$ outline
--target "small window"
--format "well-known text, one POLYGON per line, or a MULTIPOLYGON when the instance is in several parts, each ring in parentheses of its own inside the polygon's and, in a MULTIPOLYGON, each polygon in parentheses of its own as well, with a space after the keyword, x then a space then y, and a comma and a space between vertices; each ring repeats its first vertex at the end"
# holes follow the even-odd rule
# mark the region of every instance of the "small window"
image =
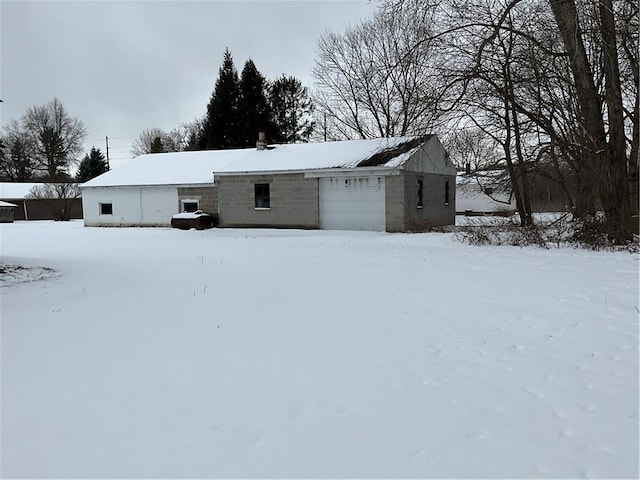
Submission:
POLYGON ((101 203, 99 204, 100 210, 100 214, 103 215, 111 215, 113 214, 113 210, 112 203, 101 203))
POLYGON ((267 182, 266 184, 255 184, 255 208, 260 209, 270 209, 270 186, 267 182))
POLYGON ((445 181, 445 205, 449 205, 450 195, 449 181, 445 181))
POLYGON ((493 187, 485 187, 484 192, 488 195, 492 195, 493 193, 493 187))
POLYGON ((417 207, 419 208, 423 208, 423 183, 424 183, 422 179, 420 179, 416 182, 418 183, 417 189, 418 187, 417 198, 417 207))
POLYGON ((196 201, 183 201, 183 211, 186 212, 196 212, 199 208, 198 202, 196 201))

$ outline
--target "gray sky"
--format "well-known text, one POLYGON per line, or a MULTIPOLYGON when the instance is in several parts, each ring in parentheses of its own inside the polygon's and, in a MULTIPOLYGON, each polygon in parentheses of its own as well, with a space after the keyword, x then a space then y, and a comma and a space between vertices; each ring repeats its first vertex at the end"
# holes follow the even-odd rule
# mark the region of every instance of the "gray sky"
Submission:
POLYGON ((110 156, 114 167, 129 157, 131 142, 146 128, 158 127, 166 130, 204 115, 226 47, 230 48, 238 72, 250 57, 266 78, 273 79, 284 73, 298 77, 307 87, 312 88, 311 70, 314 64, 317 39, 325 29, 340 32, 348 25, 371 16, 377 5, 369 0, 225 1, 2 1, 0 7, 0 99, 1 124, 20 118, 30 106, 44 104, 57 96, 69 113, 84 122, 88 132, 86 150, 95 145, 105 151, 105 136, 109 136, 110 156))

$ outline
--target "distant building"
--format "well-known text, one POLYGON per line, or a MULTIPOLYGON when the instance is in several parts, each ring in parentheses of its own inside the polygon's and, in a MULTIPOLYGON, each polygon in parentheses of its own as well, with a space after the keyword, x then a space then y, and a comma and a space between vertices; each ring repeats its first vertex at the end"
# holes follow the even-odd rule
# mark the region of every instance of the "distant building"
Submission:
POLYGON ((14 215, 17 205, 8 202, 0 201, 0 223, 13 223, 14 219, 14 215))
MULTIPOLYGON (((55 212, 57 207, 58 200, 54 199, 39 199, 29 198, 29 193, 33 187, 43 184, 36 183, 0 182, 0 201, 8 202, 16 205, 14 217, 15 220, 54 220, 56 216, 55 212)), ((82 208, 82 200, 80 198, 69 201, 70 207, 70 219, 82 219, 83 215, 82 208)))
POLYGON ((509 181, 506 172, 502 170, 495 170, 491 171, 481 171, 470 173, 458 173, 456 180, 456 215, 512 215, 516 211, 515 199, 513 199, 509 188, 504 186, 509 181))

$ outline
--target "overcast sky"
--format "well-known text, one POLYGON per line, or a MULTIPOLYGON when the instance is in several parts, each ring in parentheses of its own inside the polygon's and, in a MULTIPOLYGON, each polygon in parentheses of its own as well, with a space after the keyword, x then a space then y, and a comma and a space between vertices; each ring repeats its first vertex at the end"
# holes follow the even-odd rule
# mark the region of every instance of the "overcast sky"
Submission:
POLYGON ((56 96, 69 113, 84 122, 88 133, 86 145, 87 151, 93 144, 105 151, 105 136, 109 136, 110 156, 114 167, 129 157, 130 144, 144 129, 156 127, 166 130, 204 115, 227 46, 230 50, 239 73, 249 57, 269 80, 284 73, 298 78, 308 87, 312 87, 311 70, 314 64, 317 39, 325 29, 342 33, 346 26, 372 16, 377 4, 368 0, 226 1, 1 1, 0 7, 0 99, 1 124, 20 118, 29 106, 45 104, 56 96))

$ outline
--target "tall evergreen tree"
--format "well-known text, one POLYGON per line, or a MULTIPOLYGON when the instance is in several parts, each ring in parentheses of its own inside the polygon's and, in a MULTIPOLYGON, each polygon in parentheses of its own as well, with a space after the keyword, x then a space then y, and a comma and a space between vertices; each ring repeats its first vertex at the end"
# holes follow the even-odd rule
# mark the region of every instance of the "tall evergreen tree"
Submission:
POLYGON ((217 149, 232 148, 240 145, 238 106, 240 91, 239 79, 231 54, 227 48, 224 54, 224 60, 219 70, 218 78, 208 106, 201 136, 198 143, 199 149, 217 149))
POLYGON ((273 130, 270 110, 266 95, 267 82, 264 76, 260 73, 250 58, 245 64, 240 77, 240 90, 239 109, 240 123, 239 125, 240 141, 239 147, 254 146, 257 138, 260 131, 265 132, 269 138, 274 134, 273 130))
POLYGON ((269 100, 276 131, 274 140, 281 143, 287 143, 308 142, 315 125, 312 119, 313 105, 307 90, 298 79, 292 76, 283 75, 272 83, 270 89, 269 100))
POLYGON ((162 139, 159 135, 152 140, 150 147, 150 152, 148 153, 162 153, 166 152, 162 139))
POLYGON ((109 171, 109 167, 105 159, 105 157, 102 153, 99 148, 92 147, 89 154, 85 155, 84 159, 80 163, 76 177, 78 183, 83 183, 105 172, 109 171))

